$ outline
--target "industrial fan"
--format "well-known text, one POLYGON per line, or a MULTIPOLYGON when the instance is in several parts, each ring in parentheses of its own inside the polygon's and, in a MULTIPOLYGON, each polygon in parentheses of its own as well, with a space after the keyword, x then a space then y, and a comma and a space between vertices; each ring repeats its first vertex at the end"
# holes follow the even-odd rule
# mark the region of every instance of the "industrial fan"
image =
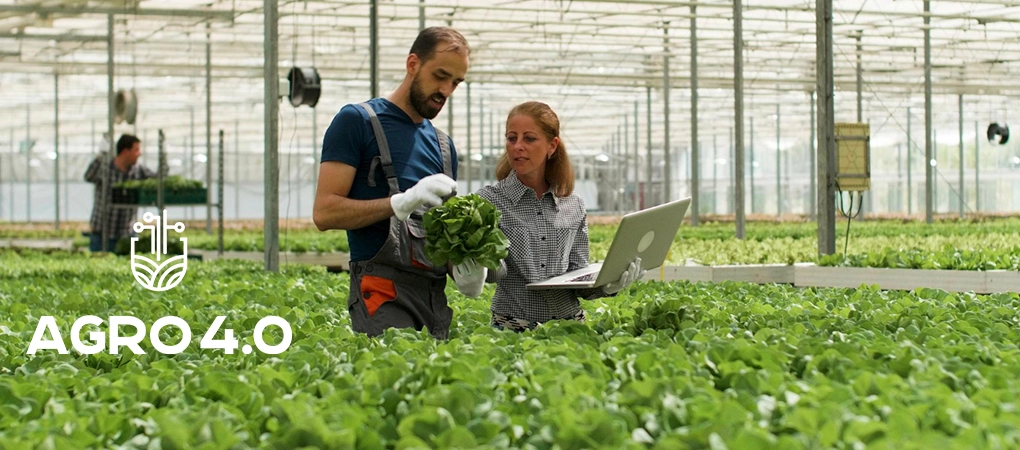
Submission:
POLYGON ((1009 141, 1009 129, 1007 125, 1000 125, 997 123, 991 123, 987 129, 987 137, 990 143, 1005 144, 1009 141))
POLYGON ((134 124, 137 116, 137 98, 133 89, 129 90, 118 90, 116 94, 115 103, 115 114, 114 118, 116 123, 121 123, 126 121, 129 124, 134 124))
POLYGON ((319 99, 321 91, 321 83, 319 75, 315 68, 303 68, 293 67, 287 75, 287 79, 290 83, 290 92, 288 97, 291 104, 295 107, 302 105, 307 105, 314 108, 319 99))

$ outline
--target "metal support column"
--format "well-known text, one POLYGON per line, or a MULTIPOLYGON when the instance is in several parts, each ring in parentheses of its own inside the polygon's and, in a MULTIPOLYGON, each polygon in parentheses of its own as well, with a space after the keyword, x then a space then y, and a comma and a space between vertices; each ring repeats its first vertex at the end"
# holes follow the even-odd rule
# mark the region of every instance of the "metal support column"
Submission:
POLYGON ((776 172, 777 200, 777 218, 782 219, 782 193, 781 189, 782 185, 781 158, 781 153, 780 149, 781 141, 781 108, 779 103, 777 101, 776 110, 776 172))
MULTIPOLYGON (((114 21, 113 14, 107 14, 107 77, 108 99, 107 129, 108 135, 109 153, 107 158, 101 158, 100 173, 101 183, 96 187, 101 190, 100 196, 103 207, 100 213, 105 217, 112 212, 110 203, 112 195, 112 189, 110 185, 110 177, 109 166, 116 155, 114 131, 114 117, 116 109, 114 86, 114 21)), ((107 247, 111 231, 104 227, 101 231, 101 250, 105 252, 114 250, 107 247)))
POLYGON ((209 21, 206 24, 206 62, 205 70, 206 80, 206 100, 205 104, 206 110, 206 182, 207 189, 206 210, 206 231, 207 235, 212 235, 212 193, 213 189, 212 174, 213 155, 212 150, 211 109, 212 109, 211 94, 212 85, 211 68, 211 38, 209 21))
POLYGON ((221 128, 218 133, 219 140, 218 145, 218 175, 217 179, 218 221, 218 255, 222 258, 224 250, 224 160, 224 132, 221 128))
MULTIPOLYGON (((190 120, 190 132, 187 149, 187 155, 184 166, 186 167, 187 175, 189 179, 195 178, 194 173, 195 140, 195 115, 194 108, 193 106, 189 108, 190 120)), ((188 206, 186 210, 186 219, 193 219, 192 214, 194 214, 194 209, 192 206, 188 206)))
MULTIPOLYGON (((64 201, 63 202, 64 213, 63 217, 67 218, 70 217, 69 212, 69 206, 70 202, 68 200, 70 199, 69 192, 69 183, 65 182, 63 185, 63 191, 64 189, 63 197, 64 201)), ((70 148, 69 144, 69 140, 68 136, 64 136, 64 148, 70 148)), ((67 171, 67 167, 65 164, 64 169, 64 177, 68 178, 66 173, 67 171)))
POLYGON ((484 98, 479 95, 479 147, 478 151, 479 157, 478 177, 480 186, 484 186, 483 176, 484 172, 485 161, 484 161, 486 129, 484 106, 484 98))
POLYGON ((912 130, 912 107, 907 107, 907 138, 906 161, 906 174, 907 184, 906 188, 907 196, 907 214, 912 216, 912 201, 913 197, 912 188, 912 153, 913 149, 912 130))
POLYGON ((618 124, 615 140, 614 158, 616 158, 621 162, 614 167, 615 177, 617 181, 616 192, 616 210, 621 212, 624 208, 623 203, 623 193, 625 192, 626 180, 625 176, 626 172, 626 153, 623 147, 623 142, 622 127, 618 124))
MULTIPOLYGON (((447 112, 448 123, 446 132, 452 139, 454 130, 454 106, 453 95, 447 98, 445 109, 447 112)), ((458 172, 458 176, 460 175, 458 172)))
POLYGON ((974 171, 975 175, 975 211, 980 214, 982 206, 981 202, 980 179, 980 140, 981 142, 978 122, 976 120, 974 124, 975 136, 975 149, 974 153, 975 165, 974 171))
POLYGON ((863 123, 863 105, 862 101, 863 79, 862 54, 862 41, 863 30, 859 30, 855 37, 856 45, 856 99, 857 123, 863 123))
POLYGON ((54 229, 59 231, 60 223, 60 149, 59 145, 60 133, 59 126, 60 122, 59 117, 59 75, 54 72, 54 182, 55 204, 54 229))
POLYGON ((639 133, 640 129, 639 124, 639 108, 638 101, 634 101, 634 130, 633 153, 634 162, 633 167, 634 193, 634 210, 641 210, 641 192, 638 188, 640 185, 639 171, 640 167, 639 146, 639 133))
MULTIPOLYGON (((279 94, 278 49, 278 0, 264 0, 264 85, 265 89, 264 104, 264 252, 264 267, 266 271, 278 272, 279 268, 279 173, 278 134, 279 130, 278 105, 279 94)), ((375 64, 373 64, 373 99, 375 95, 375 64)), ((374 21, 373 22, 373 50, 376 43, 374 21)), ((375 10, 376 0, 373 0, 373 14, 375 10)), ((375 56, 373 51, 373 62, 375 56)))
POLYGON ((312 114, 312 146, 311 146, 313 162, 312 172, 313 176, 313 197, 317 189, 319 170, 320 149, 318 139, 317 111, 315 107, 311 108, 312 114))
MULTIPOLYGON (((623 145, 621 153, 624 164, 622 168, 622 177, 624 189, 624 193, 626 193, 626 187, 628 186, 629 166, 632 163, 629 161, 630 153, 630 129, 629 116, 624 114, 624 124, 623 131, 624 133, 622 138, 623 145)), ((623 208, 627 208, 630 206, 628 205, 623 208)))
MULTIPOLYGON (((4 155, 0 154, 0 221, 2 221, 2 207, 3 195, 2 190, 3 182, 3 156, 4 155)), ((12 155, 14 150, 13 127, 11 133, 12 138, 10 143, 11 147, 12 155)), ((13 222, 13 216, 8 220, 13 222)), ((13 197, 11 199, 13 202, 13 197)))
POLYGON ((731 194, 727 196, 728 202, 727 212, 736 213, 736 154, 734 134, 734 128, 730 126, 729 131, 728 163, 727 168, 729 173, 727 174, 728 184, 728 188, 731 194))
POLYGON ((26 201, 25 205, 26 217, 26 223, 32 223, 31 212, 32 203, 31 198, 32 189, 31 185, 32 179, 32 169, 31 165, 32 153, 34 145, 32 144, 30 130, 31 132, 31 122, 30 105, 26 103, 26 122, 24 148, 25 152, 25 160, 26 190, 25 195, 26 201))
POLYGON ((425 23, 426 25, 425 14, 425 0, 419 0, 419 32, 426 28, 425 23))
POLYGON ((691 5, 691 225, 698 228, 701 197, 701 147, 698 135, 698 9, 697 5, 691 5))
POLYGON ((642 203, 642 209, 652 205, 651 200, 648 196, 651 184, 653 171, 652 152, 652 133, 651 128, 652 124, 651 119, 652 115, 651 108, 651 87, 646 87, 646 137, 647 165, 646 169, 644 193, 642 203))
POLYGON ((665 21, 663 26, 664 36, 664 48, 663 91, 664 137, 664 198, 663 202, 668 202, 672 200, 671 191, 671 161, 670 154, 671 150, 670 135, 670 59, 669 36, 669 21, 665 21))
POLYGON ((718 193, 718 152, 717 135, 713 134, 713 138, 712 165, 712 210, 713 214, 719 214, 717 205, 718 193))
MULTIPOLYGON (((898 185, 897 194, 899 194, 902 190, 902 186, 904 182, 903 177, 903 163, 904 163, 903 146, 899 142, 896 146, 897 150, 897 187, 898 185)), ((902 202, 902 195, 897 195, 897 200, 902 202)), ((889 212, 893 212, 892 203, 890 203, 889 212)), ((902 211, 903 207, 898 207, 898 210, 902 211)))
POLYGON ((165 145, 165 136, 162 129, 158 129, 158 134, 157 172, 157 199, 156 203, 158 211, 163 214, 165 204, 164 191, 164 187, 165 171, 167 167, 165 145))
MULTIPOLYGON (((856 37, 855 35, 856 47, 856 100, 857 122, 864 123, 863 114, 863 102, 862 97, 863 83, 862 48, 861 39, 862 41, 863 30, 858 30, 856 37)), ((861 211, 859 218, 863 220, 867 209, 872 205, 872 201, 873 188, 867 191, 868 198, 868 202, 864 202, 864 193, 862 192, 860 198, 859 211, 861 211)))
POLYGON ((964 137, 964 122, 963 118, 964 108, 964 99, 962 94, 958 94, 959 145, 959 188, 958 192, 959 200, 959 215, 962 219, 965 215, 966 197, 965 192, 964 137))
POLYGON ((472 136, 471 129, 472 120, 471 111, 471 82, 466 82, 466 130, 466 163, 467 187, 468 193, 472 192, 472 183, 473 179, 472 168, 472 151, 471 140, 472 136))
POLYGON ((755 143, 754 120, 754 115, 748 118, 749 122, 748 150, 749 152, 748 168, 749 172, 750 196, 750 211, 752 214, 756 212, 756 203, 754 194, 755 188, 755 164, 756 160, 755 155, 755 143))
POLYGON ((923 29, 924 39, 924 78, 925 112, 925 163, 926 185, 925 219, 928 224, 933 223, 934 166, 932 166, 933 159, 932 122, 932 102, 931 55, 930 22, 930 0, 923 0, 924 12, 923 19, 924 25, 923 29))
POLYGON ((608 148, 605 153, 610 156, 611 163, 608 166, 612 196, 611 197, 613 205, 612 210, 618 213, 621 209, 622 202, 620 196, 620 188, 621 184, 619 175, 621 164, 619 148, 619 139, 621 128, 618 124, 616 132, 611 135, 609 143, 607 144, 608 148))
POLYGON ((734 24, 734 87, 735 113, 734 119, 735 133, 734 140, 735 146, 735 196, 736 238, 744 240, 745 234, 744 161, 744 100, 742 19, 742 0, 734 0, 733 4, 734 24))
POLYGON ((817 164, 816 159, 817 155, 816 142, 816 131, 816 94, 813 90, 810 94, 810 128, 809 151, 809 194, 808 192, 810 217, 817 217, 817 179, 817 164))
POLYGON ((608 164, 610 175, 609 177, 612 191, 613 207, 613 211, 619 211, 623 202, 620 198, 620 167, 623 162, 620 158, 620 127, 618 123, 616 127, 616 132, 609 137, 608 149, 605 153, 609 156, 612 162, 608 164))
POLYGON ((699 225, 700 199, 700 152, 698 122, 698 60, 696 6, 692 4, 690 8, 691 14, 690 20, 691 60, 690 64, 691 102, 691 195, 692 199, 691 208, 691 223, 693 227, 699 225))
MULTIPOLYGON (((452 138, 454 137, 454 104, 453 97, 456 92, 451 92, 451 95, 447 99, 445 103, 445 110, 447 110, 447 114, 448 122, 446 133, 452 138)), ((447 20, 447 26, 452 28, 452 20, 447 20)), ((459 168, 458 169, 458 177, 460 177, 459 168)))
POLYGON ((816 49, 818 109, 818 249, 820 255, 835 254, 835 177, 837 165, 836 156, 836 145, 834 137, 834 96, 832 22, 832 0, 816 0, 816 49))
POLYGON ((931 135, 933 144, 933 157, 931 160, 933 174, 932 191, 931 195, 933 203, 933 212, 938 209, 938 181, 936 175, 937 165, 940 158, 939 151, 937 135, 937 130, 933 128, 931 135))
POLYGON ((378 0, 370 0, 370 15, 369 19, 370 23, 370 45, 369 49, 370 55, 370 98, 377 98, 379 95, 379 69, 378 46, 378 0))
MULTIPOLYGON (((10 130, 10 153, 11 157, 8 166, 12 167, 8 170, 11 174, 9 185, 9 205, 10 215, 8 219, 9 222, 13 222, 14 218, 13 199, 14 195, 13 190, 13 156, 15 153, 15 139, 14 130, 13 126, 10 130)), ((3 175, 2 168, 3 164, 2 163, 3 156, 0 154, 0 189, 2 189, 2 179, 3 175)), ((3 199, 2 193, 0 193, 0 200, 3 199)), ((1 203, 0 207, 2 207, 1 203)))
MULTIPOLYGON (((312 192, 313 204, 314 206, 314 198, 317 191, 321 154, 321 150, 318 139, 318 115, 316 106, 311 106, 312 122, 312 146, 311 146, 313 162, 312 172, 313 176, 312 192)), ((316 67, 315 53, 313 50, 312 55, 312 66, 316 67)), ((422 14, 425 12, 422 9, 422 14)))
POLYGON ((641 133, 641 127, 637 126, 637 104, 637 100, 634 100, 634 165, 633 175, 634 185, 634 210, 641 210, 641 189, 636 189, 641 186, 640 170, 641 172, 641 156, 639 156, 639 148, 641 145, 638 137, 641 133))
MULTIPOLYGON (((497 121, 495 111, 496 108, 490 104, 489 117, 489 128, 490 132, 489 145, 486 146, 485 156, 486 160, 486 179, 495 181, 495 177, 497 162, 501 153, 500 149, 506 146, 501 144, 501 139, 505 144, 505 139, 499 132, 503 125, 497 121), (488 172, 491 168, 491 174, 488 172)), ((491 97, 489 103, 493 103, 491 97)))
POLYGON ((239 219, 240 199, 240 166, 241 164, 240 147, 239 120, 235 118, 235 160, 233 165, 234 167, 235 193, 235 219, 239 219))

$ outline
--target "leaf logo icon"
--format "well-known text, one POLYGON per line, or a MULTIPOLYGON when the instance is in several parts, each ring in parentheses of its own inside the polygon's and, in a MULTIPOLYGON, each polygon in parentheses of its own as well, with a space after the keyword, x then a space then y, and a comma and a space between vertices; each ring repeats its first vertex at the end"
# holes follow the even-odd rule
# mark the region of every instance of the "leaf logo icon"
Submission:
POLYGON ((183 245, 183 255, 172 255, 167 254, 167 233, 172 230, 180 235, 185 229, 184 223, 178 222, 171 226, 167 226, 167 216, 165 208, 161 217, 148 212, 143 215, 143 221, 152 225, 146 225, 141 222, 136 222, 133 227, 135 232, 140 233, 146 230, 150 231, 152 236, 150 243, 149 256, 136 253, 136 244, 139 238, 131 237, 131 267, 135 280, 143 287, 151 291, 158 292, 166 291, 175 287, 182 281, 187 271, 187 238, 183 237, 179 238, 183 245))

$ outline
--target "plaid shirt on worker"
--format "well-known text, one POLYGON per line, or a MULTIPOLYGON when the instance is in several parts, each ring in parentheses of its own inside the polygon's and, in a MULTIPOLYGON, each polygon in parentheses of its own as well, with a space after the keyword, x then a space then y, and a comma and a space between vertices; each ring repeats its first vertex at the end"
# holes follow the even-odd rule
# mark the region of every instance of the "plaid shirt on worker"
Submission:
POLYGON ((514 319, 532 322, 543 322, 555 319, 573 319, 580 311, 579 298, 593 298, 607 296, 601 288, 541 290, 529 291, 525 285, 588 266, 589 246, 585 207, 579 196, 556 197, 551 189, 544 193, 540 199, 536 197, 535 191, 521 183, 512 171, 506 178, 495 185, 483 187, 477 194, 493 203, 501 212, 499 227, 509 240, 508 256, 499 270, 491 272, 486 281, 498 283, 492 302, 491 310, 494 314, 514 319))
MULTIPOLYGON (((132 234, 132 225, 136 221, 138 208, 118 208, 109 210, 107 214, 103 215, 104 208, 102 192, 101 167, 101 155, 90 164, 85 173, 85 180, 96 185, 94 193, 94 201, 90 224, 93 233, 102 233, 104 229, 109 231, 109 238, 115 238, 126 237, 132 234)), ((157 173, 137 163, 130 168, 128 172, 123 172, 117 168, 111 158, 109 165, 109 178, 111 187, 122 181, 131 180, 138 180, 155 177, 157 173)), ((109 198, 112 202, 112 194, 109 198)))

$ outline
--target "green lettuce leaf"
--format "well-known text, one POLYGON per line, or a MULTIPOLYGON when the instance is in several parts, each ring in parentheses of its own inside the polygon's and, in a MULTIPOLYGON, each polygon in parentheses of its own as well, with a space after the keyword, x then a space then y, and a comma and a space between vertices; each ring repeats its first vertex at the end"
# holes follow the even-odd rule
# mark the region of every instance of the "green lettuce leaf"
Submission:
POLYGON ((500 260, 506 257, 509 242, 498 226, 501 215, 497 208, 488 201, 475 194, 453 197, 442 205, 428 211, 422 220, 426 231, 426 254, 435 265, 442 265, 449 261, 456 266, 467 259, 473 259, 483 266, 493 270, 498 268, 500 260))

